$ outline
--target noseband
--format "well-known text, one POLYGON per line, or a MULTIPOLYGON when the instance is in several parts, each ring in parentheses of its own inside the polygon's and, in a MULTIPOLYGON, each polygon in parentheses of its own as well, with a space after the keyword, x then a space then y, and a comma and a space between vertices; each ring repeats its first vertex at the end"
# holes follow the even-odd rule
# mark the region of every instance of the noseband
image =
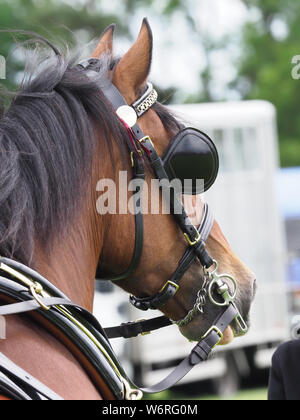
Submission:
MULTIPOLYGON (((99 323, 89 312, 72 302, 48 281, 36 272, 21 264, 6 258, 0 258, 0 271, 4 274, 0 278, 0 297, 9 304, 0 306, 0 316, 35 312, 42 320, 42 325, 51 325, 51 331, 57 330, 72 343, 71 350, 75 347, 86 359, 84 366, 90 366, 94 378, 95 372, 104 379, 109 389, 108 397, 119 399, 140 399, 143 393, 156 393, 172 387, 196 365, 206 360, 212 351, 220 342, 227 327, 234 322, 242 333, 246 333, 248 328, 235 303, 237 284, 233 277, 227 274, 217 275, 218 263, 211 258, 205 246, 213 225, 213 217, 209 207, 205 204, 202 219, 198 229, 192 224, 176 194, 171 194, 168 186, 162 189, 162 194, 168 198, 173 215, 188 244, 185 252, 172 275, 157 294, 144 298, 130 296, 130 301, 136 308, 144 310, 161 308, 176 294, 180 286, 179 281, 197 258, 202 265, 204 281, 197 295, 194 306, 182 320, 173 321, 164 316, 152 319, 126 323, 119 326, 103 329, 99 323), (112 349, 108 338, 124 337, 128 338, 174 324, 183 327, 192 321, 196 315, 203 312, 208 298, 213 305, 224 309, 191 352, 174 370, 167 378, 150 388, 138 388, 126 375, 112 349)), ((210 140, 205 134, 193 129, 186 130, 183 128, 172 144, 165 161, 159 157, 149 136, 144 135, 136 120, 151 108, 157 100, 157 94, 150 83, 144 94, 129 107, 118 90, 112 83, 108 82, 106 87, 102 90, 112 107, 124 124, 128 132, 127 144, 130 154, 134 179, 145 180, 144 157, 148 159, 158 180, 170 181, 170 172, 179 173, 181 168, 175 165, 182 157, 180 146, 184 145, 185 151, 199 156, 209 154, 216 166, 218 162, 216 151, 210 140), (198 142, 196 149, 190 149, 192 139, 198 142)), ((0 388, 13 398, 22 399, 60 399, 57 395, 14 364, 0 353, 0 388)), ((114 281, 128 278, 139 265, 143 246, 143 213, 135 210, 135 246, 132 260, 128 269, 119 275, 104 279, 114 281)), ((79 68, 89 76, 98 71, 99 61, 94 58, 79 64, 79 68)), ((205 181, 205 185, 210 186, 218 172, 215 165, 205 181)), ((136 209, 140 207, 140 199, 135 201, 136 209)), ((135 193, 140 193, 140 187, 137 187, 135 193)), ((197 192, 192 186, 193 193, 197 192)))

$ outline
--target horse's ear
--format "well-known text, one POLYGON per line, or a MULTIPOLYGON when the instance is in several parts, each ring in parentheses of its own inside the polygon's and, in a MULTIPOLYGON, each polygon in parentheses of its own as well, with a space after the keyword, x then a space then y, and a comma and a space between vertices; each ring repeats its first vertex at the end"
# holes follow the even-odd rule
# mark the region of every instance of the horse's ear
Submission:
POLYGON ((101 35, 96 48, 92 54, 91 53, 91 58, 95 58, 99 59, 103 53, 107 53, 111 55, 113 55, 113 36, 116 24, 112 24, 106 28, 101 35))
POLYGON ((150 71, 152 58, 153 41, 152 32, 148 21, 145 17, 137 40, 125 55, 121 59, 117 65, 114 72, 113 81, 129 104, 135 101, 140 94, 140 89, 145 83, 148 77, 150 71))

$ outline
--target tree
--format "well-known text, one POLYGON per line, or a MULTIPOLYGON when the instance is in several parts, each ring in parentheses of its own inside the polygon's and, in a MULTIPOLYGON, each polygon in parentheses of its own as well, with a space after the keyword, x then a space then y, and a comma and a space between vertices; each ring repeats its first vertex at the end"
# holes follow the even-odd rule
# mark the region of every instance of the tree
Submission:
POLYGON ((78 40, 86 42, 99 37, 101 33, 107 26, 113 22, 118 23, 118 32, 127 34, 127 27, 125 27, 116 15, 109 15, 103 12, 96 2, 90 0, 83 3, 75 3, 73 7, 63 1, 59 2, 52 0, 40 0, 37 2, 33 0, 0 0, 0 29, 6 31, 0 34, 0 55, 8 58, 8 65, 7 79, 5 83, 7 88, 13 88, 16 84, 16 76, 19 71, 23 71, 24 64, 19 57, 11 54, 16 48, 16 43, 21 42, 31 37, 15 33, 10 33, 9 30, 21 30, 34 31, 44 36, 55 44, 60 43, 63 39, 66 44, 74 45, 78 40))
POLYGON ((292 58, 300 54, 300 2, 296 0, 243 0, 255 18, 244 26, 240 60, 238 64, 238 75, 233 85, 241 94, 244 99, 264 99, 273 103, 276 107, 278 114, 278 121, 281 162, 282 166, 300 166, 300 160, 300 80, 295 80, 292 76, 293 65, 292 58))

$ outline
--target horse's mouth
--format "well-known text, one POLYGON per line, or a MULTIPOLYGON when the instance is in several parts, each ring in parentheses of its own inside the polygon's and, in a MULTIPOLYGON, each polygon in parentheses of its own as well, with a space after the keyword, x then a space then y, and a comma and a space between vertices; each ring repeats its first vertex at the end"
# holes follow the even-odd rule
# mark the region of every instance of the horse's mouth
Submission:
POLYGON ((226 345, 231 343, 235 337, 235 335, 232 328, 229 325, 224 332, 222 340, 220 341, 219 345, 226 345))
POLYGON ((223 334, 223 337, 219 344, 220 345, 226 345, 231 343, 234 339, 235 338, 241 337, 248 333, 250 326, 249 320, 247 316, 244 322, 247 327, 247 328, 246 332, 241 329, 236 321, 233 321, 226 329, 223 334))
POLYGON ((238 338, 244 336, 249 331, 249 327, 248 322, 244 322, 247 326, 248 327, 246 331, 244 331, 239 327, 235 321, 233 321, 225 330, 223 334, 223 338, 221 340, 218 345, 222 346, 230 344, 235 338, 238 338))

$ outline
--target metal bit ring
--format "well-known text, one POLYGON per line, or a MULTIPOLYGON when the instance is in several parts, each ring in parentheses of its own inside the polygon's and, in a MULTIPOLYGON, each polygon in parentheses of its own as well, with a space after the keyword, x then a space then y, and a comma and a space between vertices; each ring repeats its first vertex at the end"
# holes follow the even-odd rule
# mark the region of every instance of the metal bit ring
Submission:
POLYGON ((228 306, 232 302, 233 302, 236 297, 238 288, 236 280, 232 276, 228 274, 224 274, 220 275, 212 274, 212 279, 209 285, 207 293, 210 300, 213 304, 217 306, 222 307, 228 306), (217 290, 215 293, 219 294, 223 298, 223 302, 220 302, 214 298, 213 287, 217 285, 217 290), (228 285, 228 284, 222 279, 229 279, 233 285, 234 289, 232 294, 228 285))

